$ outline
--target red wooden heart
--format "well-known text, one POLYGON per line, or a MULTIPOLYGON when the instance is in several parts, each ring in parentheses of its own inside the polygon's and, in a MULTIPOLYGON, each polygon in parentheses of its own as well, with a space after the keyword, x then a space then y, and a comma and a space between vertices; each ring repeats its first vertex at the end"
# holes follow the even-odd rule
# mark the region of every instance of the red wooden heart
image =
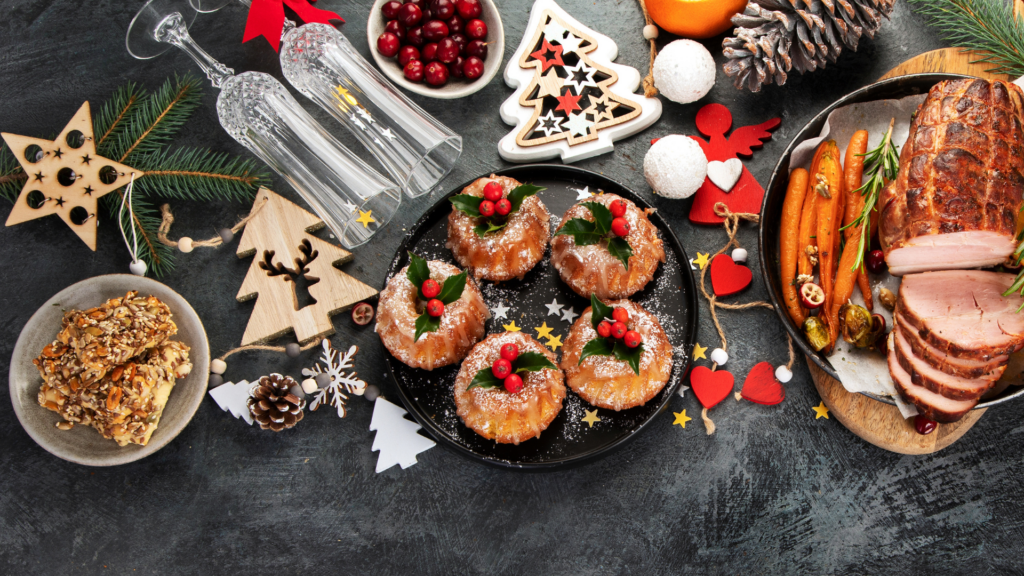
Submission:
POLYGON ((734 385, 734 379, 732 374, 724 370, 713 371, 704 366, 696 366, 691 372, 690 377, 691 387, 698 400, 704 407, 709 409, 716 405, 726 398, 732 390, 734 385))
POLYGON ((717 297, 725 297, 736 293, 748 287, 752 280, 752 273, 749 268, 735 263, 729 255, 723 253, 716 256, 712 261, 710 271, 713 290, 717 297))
POLYGON ((752 402, 765 405, 774 405, 782 402, 785 398, 785 388, 775 379, 772 365, 767 362, 761 362, 753 367, 746 378, 741 391, 742 397, 752 402))

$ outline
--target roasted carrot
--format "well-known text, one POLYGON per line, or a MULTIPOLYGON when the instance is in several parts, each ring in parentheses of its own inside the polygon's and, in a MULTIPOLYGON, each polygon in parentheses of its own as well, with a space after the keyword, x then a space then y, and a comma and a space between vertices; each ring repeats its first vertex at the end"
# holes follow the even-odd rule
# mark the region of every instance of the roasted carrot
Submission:
MULTIPOLYGON (((812 177, 810 185, 819 198, 817 206, 816 238, 818 247, 820 285, 825 294, 825 311, 830 310, 834 288, 834 273, 837 257, 838 237, 842 219, 840 209, 842 208, 844 183, 842 167, 840 162, 838 148, 834 141, 829 141, 821 158, 819 169, 812 177)), ((823 319, 831 334, 838 334, 837 326, 833 326, 832 318, 827 316, 823 319)))
MULTIPOLYGON (((803 276, 810 276, 814 274, 814 268, 818 260, 816 252, 817 244, 815 237, 818 195, 806 192, 801 216, 798 241, 798 275, 803 276)), ((818 148, 812 161, 810 175, 817 172, 821 157, 825 149, 824 143, 818 148)), ((808 192, 813 191, 809 180, 808 192)))
POLYGON ((791 173, 786 195, 784 200, 780 230, 781 277, 784 300, 789 314, 792 319, 798 326, 802 325, 805 319, 805 314, 802 308, 795 281, 799 256, 799 238, 802 210, 807 189, 808 179, 808 172, 802 168, 797 168, 791 173))
MULTIPOLYGON (((867 151, 868 131, 860 130, 853 135, 846 151, 844 165, 844 176, 847 192, 846 212, 844 216, 844 226, 848 226, 862 213, 864 206, 864 197, 858 190, 862 184, 864 164, 864 155, 867 151)), ((868 277, 865 271, 859 268, 853 272, 868 310, 873 310, 873 299, 868 277)), ((854 227, 848 227, 844 232, 846 246, 850 247, 851 237, 855 232, 854 227)), ((854 240, 859 248, 860 232, 854 240)), ((845 254, 845 250, 839 267, 842 267, 845 254)))
POLYGON ((837 341, 839 331, 838 320, 839 312, 843 305, 847 303, 852 295, 856 284, 857 270, 854 265, 859 247, 859 240, 862 233, 861 228, 856 227, 851 237, 847 239, 839 264, 831 302, 826 299, 827 311, 827 325, 832 346, 837 341))

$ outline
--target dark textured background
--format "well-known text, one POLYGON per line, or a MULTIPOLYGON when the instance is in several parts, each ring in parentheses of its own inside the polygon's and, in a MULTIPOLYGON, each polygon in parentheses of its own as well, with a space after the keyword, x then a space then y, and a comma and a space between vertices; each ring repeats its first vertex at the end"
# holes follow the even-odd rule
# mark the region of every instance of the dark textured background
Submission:
MULTIPOLYGON (((437 447, 420 455, 417 466, 375 474, 369 404, 356 398, 345 421, 328 412, 313 413, 293 432, 276 435, 239 423, 207 400, 184 432, 166 448, 143 461, 111 469, 92 469, 64 462, 43 451, 22 431, 11 409, 6 387, 0 387, 0 572, 14 574, 203 574, 252 573, 495 574, 807 573, 1012 572, 1020 565, 1022 428, 1014 404, 993 408, 961 441, 935 456, 909 457, 884 452, 856 438, 833 419, 815 420, 811 407, 820 401, 801 360, 784 403, 774 408, 727 400, 712 412, 719 431, 706 437, 693 394, 673 399, 669 408, 697 417, 683 431, 668 412, 624 450, 578 469, 540 475, 491 469, 437 447)), ((0 6, 0 130, 43 137, 59 131, 85 98, 97 105, 125 81, 141 81, 152 90, 169 74, 196 69, 185 55, 175 52, 149 62, 134 61, 124 50, 124 31, 140 2, 65 0, 2 0, 0 6)), ((879 36, 826 69, 756 95, 736 92, 721 73, 714 91, 697 105, 667 103, 661 121, 641 135, 618 143, 614 152, 578 164, 616 179, 649 197, 641 165, 650 138, 675 133, 694 134, 693 116, 701 104, 714 101, 731 107, 738 127, 781 115, 783 125, 747 165, 763 183, 791 136, 821 107, 880 76, 901 61, 943 44, 900 2, 879 36)), ((101 223, 98 252, 91 253, 57 218, 0 229, 0 368, 4 374, 17 334, 38 305, 64 287, 93 275, 127 271, 128 256, 111 221, 101 223)), ((234 301, 249 261, 236 259, 231 248, 181 255, 176 272, 164 280, 192 303, 204 320, 214 355, 238 343, 253 305, 234 301)), ((498 105, 513 92, 498 78, 475 96, 453 102, 414 97, 418 103, 465 136, 466 150, 446 184, 453 185, 502 166, 495 142, 510 129, 499 120, 498 105)), ((246 12, 235 6, 198 18, 193 37, 228 66, 281 76, 276 54, 261 40, 240 44, 246 12)), ((619 62, 643 69, 648 61, 640 13, 633 0, 562 1, 568 12, 619 42, 619 62)), ((784 362, 784 333, 773 312, 722 313, 738 382, 757 361, 784 362)), ((377 287, 404 232, 430 204, 426 198, 413 201, 344 270, 377 287)), ((177 203, 175 233, 203 239, 248 211, 248 205, 177 203)), ((370 328, 355 329, 347 315, 337 316, 335 344, 359 344, 359 374, 396 397, 383 375, 382 348, 370 328)), ((218 125, 211 89, 178 143, 245 153, 218 125)), ((695 229, 684 219, 690 203, 653 198, 690 253, 716 250, 726 238, 719 229, 695 229)), ((251 379, 274 370, 296 375, 312 354, 295 361, 269 352, 232 357, 227 378, 251 379)), ((368 0, 320 0, 349 21, 341 29, 365 56, 368 0)), ((528 0, 501 0, 509 55, 522 37, 530 6, 528 0)), ((351 140, 324 112, 296 94, 302 105, 346 142, 351 140)), ((703 306, 699 342, 714 348, 717 339, 703 306)), ((747 226, 740 235, 748 250, 756 245, 755 229, 747 226)), ((759 276, 743 299, 766 297, 759 276)), ((275 189, 294 200, 295 194, 278 179, 275 189)), ((720 60, 719 38, 706 43, 720 60)))

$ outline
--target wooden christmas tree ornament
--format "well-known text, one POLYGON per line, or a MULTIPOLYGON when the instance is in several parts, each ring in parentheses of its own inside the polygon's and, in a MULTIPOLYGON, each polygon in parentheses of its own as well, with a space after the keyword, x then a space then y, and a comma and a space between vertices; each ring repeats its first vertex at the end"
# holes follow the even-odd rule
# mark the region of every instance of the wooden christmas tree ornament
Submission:
POLYGON ((129 183, 133 173, 136 180, 145 173, 128 166, 97 155, 89 103, 85 102, 54 141, 6 133, 0 134, 17 159, 28 178, 6 222, 10 226, 53 214, 59 215, 68 225, 92 250, 96 251, 97 219, 96 211, 99 198, 129 183))
POLYGON ((377 290, 345 274, 335 267, 352 259, 352 253, 310 234, 326 225, 316 216, 265 188, 261 188, 257 194, 249 221, 246 225, 237 250, 238 258, 255 256, 236 298, 240 302, 256 298, 256 303, 242 339, 243 346, 272 340, 293 329, 300 344, 334 333, 331 316, 377 294, 377 290))

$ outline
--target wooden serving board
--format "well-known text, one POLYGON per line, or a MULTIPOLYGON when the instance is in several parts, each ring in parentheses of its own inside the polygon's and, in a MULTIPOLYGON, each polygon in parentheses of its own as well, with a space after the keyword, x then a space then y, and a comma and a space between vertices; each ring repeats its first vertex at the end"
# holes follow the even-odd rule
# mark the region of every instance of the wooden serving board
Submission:
MULTIPOLYGON (((840 383, 821 370, 808 359, 808 365, 815 385, 822 399, 832 415, 850 431, 870 443, 890 451, 905 454, 926 454, 938 451, 957 441, 985 414, 985 409, 975 410, 956 423, 939 425, 936 431, 928 435, 917 434, 912 420, 905 420, 895 406, 879 402, 861 394, 847 392, 840 383)), ((885 79, 915 73, 942 72, 964 74, 993 79, 1009 79, 1004 75, 993 75, 984 71, 990 66, 970 63, 979 58, 976 54, 955 48, 947 48, 921 54, 899 65, 880 78, 885 79)), ((1018 13, 1023 3, 1018 0, 1016 6, 1018 13)))

